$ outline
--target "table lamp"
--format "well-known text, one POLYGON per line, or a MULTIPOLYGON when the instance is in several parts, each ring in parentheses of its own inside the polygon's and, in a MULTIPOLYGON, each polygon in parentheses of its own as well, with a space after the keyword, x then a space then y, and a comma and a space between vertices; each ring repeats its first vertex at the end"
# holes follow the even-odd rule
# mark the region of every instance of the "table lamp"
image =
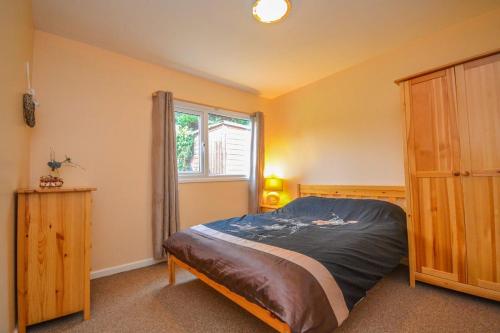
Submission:
POLYGON ((265 178, 264 186, 264 190, 268 193, 266 193, 266 197, 265 199, 267 204, 273 205, 277 205, 280 201, 280 197, 278 192, 282 192, 283 190, 283 179, 272 177, 268 178, 265 178))

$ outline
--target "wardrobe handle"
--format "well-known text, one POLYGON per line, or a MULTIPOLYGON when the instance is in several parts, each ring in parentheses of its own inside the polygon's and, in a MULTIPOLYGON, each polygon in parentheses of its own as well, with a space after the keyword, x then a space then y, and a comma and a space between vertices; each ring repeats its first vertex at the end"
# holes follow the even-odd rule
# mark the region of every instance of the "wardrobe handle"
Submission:
POLYGON ((456 176, 460 176, 460 172, 459 171, 455 171, 451 174, 453 174, 453 176, 458 177, 456 176))
POLYGON ((467 177, 470 176, 470 172, 468 171, 464 171, 462 175, 467 177))

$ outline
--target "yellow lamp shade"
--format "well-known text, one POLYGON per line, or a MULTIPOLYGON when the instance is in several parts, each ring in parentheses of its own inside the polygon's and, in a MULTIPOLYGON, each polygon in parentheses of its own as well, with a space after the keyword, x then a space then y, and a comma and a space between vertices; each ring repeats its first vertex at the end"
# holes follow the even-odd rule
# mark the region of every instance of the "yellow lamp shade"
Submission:
POLYGON ((283 191, 283 179, 277 178, 265 178, 264 186, 264 190, 267 191, 283 191))

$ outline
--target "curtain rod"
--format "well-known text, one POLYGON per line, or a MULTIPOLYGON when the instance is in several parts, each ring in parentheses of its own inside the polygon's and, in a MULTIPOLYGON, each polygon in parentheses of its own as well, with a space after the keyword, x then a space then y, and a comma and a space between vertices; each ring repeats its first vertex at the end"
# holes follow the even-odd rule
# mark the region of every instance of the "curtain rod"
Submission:
MULTIPOLYGON (((176 101, 188 103, 195 104, 206 107, 223 110, 240 113, 249 114, 249 115, 255 113, 253 112, 246 112, 229 108, 212 105, 195 101, 174 97, 173 99, 176 101)), ((154 98, 157 94, 156 92, 152 94, 154 98)))

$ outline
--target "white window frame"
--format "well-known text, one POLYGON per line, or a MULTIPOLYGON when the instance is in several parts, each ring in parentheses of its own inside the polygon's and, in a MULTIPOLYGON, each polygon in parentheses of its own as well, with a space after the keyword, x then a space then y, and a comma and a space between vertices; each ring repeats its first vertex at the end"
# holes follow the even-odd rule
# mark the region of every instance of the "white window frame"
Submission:
MULTIPOLYGON (((242 119, 248 119, 251 123, 251 118, 248 114, 225 110, 186 102, 174 100, 174 112, 178 112, 196 115, 201 117, 200 124, 200 138, 199 142, 200 148, 200 164, 201 172, 178 172, 178 179, 179 183, 208 182, 235 181, 248 181, 249 177, 248 175, 209 175, 209 163, 208 126, 208 119, 210 114, 242 119)), ((252 130, 253 132, 253 126, 251 125, 252 130)))

